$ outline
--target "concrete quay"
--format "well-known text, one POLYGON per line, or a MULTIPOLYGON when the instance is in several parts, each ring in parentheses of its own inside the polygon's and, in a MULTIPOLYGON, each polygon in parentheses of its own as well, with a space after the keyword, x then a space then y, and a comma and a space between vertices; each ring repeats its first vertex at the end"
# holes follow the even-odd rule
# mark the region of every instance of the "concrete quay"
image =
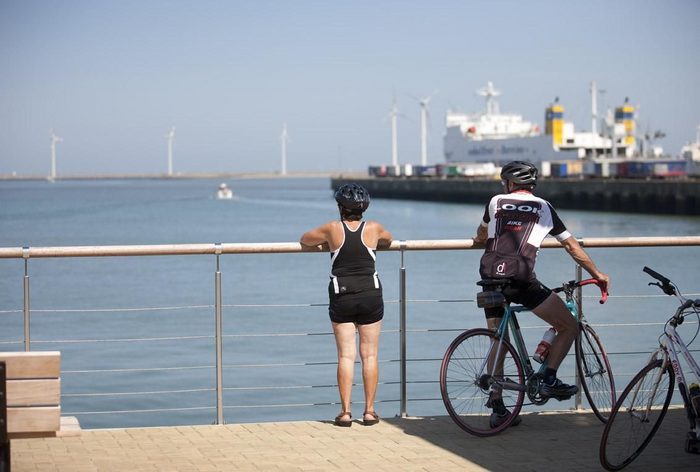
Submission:
MULTIPOLYGON (((551 202, 556 208, 633 213, 700 215, 700 181, 692 179, 679 180, 587 179, 583 180, 547 178, 539 182, 536 191, 537 195, 551 202)), ((358 178, 347 176, 331 178, 331 188, 336 188, 344 183, 355 182, 365 186, 372 197, 427 201, 462 203, 486 204, 493 195, 503 192, 499 180, 485 179, 447 178, 449 179, 419 177, 407 178, 386 177, 374 178, 370 177, 358 178)))
MULTIPOLYGON (((448 416, 431 417, 385 418, 377 426, 367 427, 356 421, 351 428, 338 428, 329 421, 314 421, 127 429, 83 430, 79 437, 12 440, 12 468, 13 472, 36 471, 90 472, 95 471, 176 471, 199 472, 222 471, 433 471, 440 472, 461 471, 602 471, 597 454, 603 426, 590 412, 525 413, 522 424, 494 437, 480 438, 469 435, 457 427, 448 416)), ((700 470, 700 456, 684 453, 684 442, 687 426, 684 409, 671 409, 652 442, 637 460, 625 470, 655 472, 669 470, 676 472, 700 470)))

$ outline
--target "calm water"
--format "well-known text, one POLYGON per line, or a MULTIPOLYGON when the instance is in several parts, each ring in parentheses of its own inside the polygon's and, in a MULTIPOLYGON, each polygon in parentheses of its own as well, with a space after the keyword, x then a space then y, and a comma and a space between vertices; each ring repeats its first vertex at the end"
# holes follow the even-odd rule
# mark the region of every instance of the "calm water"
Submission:
MULTIPOLYGON (((83 428, 206 423, 214 422, 214 256, 30 259, 32 348, 63 351, 63 414, 78 414, 83 428)), ((213 198, 219 180, 168 181, 0 182, 0 243, 1 247, 242 242, 296 242, 303 231, 337 216, 327 179, 229 180, 238 199, 221 202, 213 198)), ((282 254, 278 255, 227 255, 220 258, 223 277, 225 418, 229 422, 332 418, 338 411, 335 383, 335 350, 325 306, 329 258, 327 254, 282 254)), ((473 299, 480 251, 409 252, 405 256, 408 285, 408 341, 409 415, 444 414, 437 381, 440 359, 455 332, 445 330, 482 326, 483 316, 473 303, 435 303, 430 301, 473 299)), ((588 291, 586 315, 593 324, 616 324, 598 329, 610 353, 620 388, 644 364, 644 356, 615 355, 624 351, 650 351, 662 328, 643 324, 664 321, 676 306, 672 298, 660 297, 641 270, 646 264, 676 281, 684 292, 697 294, 699 248, 589 249, 600 268, 612 276, 612 299, 602 307, 595 302, 595 289, 588 291)), ((367 217, 381 221, 399 239, 451 239, 472 237, 480 220, 483 206, 396 201, 375 199, 367 217)), ((669 236, 700 235, 700 218, 616 214, 559 210, 568 228, 578 237, 669 236)), ((399 254, 380 252, 378 264, 387 303, 380 357, 382 364, 378 411, 386 417, 398 413, 398 288, 399 254)), ((23 260, 0 260, 0 350, 22 350, 23 260)), ((537 265, 541 280, 551 285, 574 277, 574 264, 561 250, 542 250, 537 265)), ((545 328, 535 317, 523 317, 527 342, 534 347, 545 328)), ((690 340, 698 324, 686 323, 680 333, 690 340)), ((362 411, 360 386, 354 392, 355 410, 362 411)), ((567 360, 561 371, 572 380, 573 364, 567 360)), ((572 406, 567 403, 546 406, 572 406)))

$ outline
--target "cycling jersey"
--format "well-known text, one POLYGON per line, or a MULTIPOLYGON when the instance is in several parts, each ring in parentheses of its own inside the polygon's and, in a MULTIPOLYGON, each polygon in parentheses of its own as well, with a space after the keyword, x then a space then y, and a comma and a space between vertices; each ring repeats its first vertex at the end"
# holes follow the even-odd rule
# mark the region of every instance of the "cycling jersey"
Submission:
POLYGON ((561 242, 571 236, 554 209, 549 202, 528 192, 518 191, 494 196, 486 206, 481 225, 488 228, 488 236, 485 252, 481 259, 480 274, 482 278, 510 278, 523 281, 531 281, 535 279, 534 266, 538 250, 545 237, 550 234, 561 242))

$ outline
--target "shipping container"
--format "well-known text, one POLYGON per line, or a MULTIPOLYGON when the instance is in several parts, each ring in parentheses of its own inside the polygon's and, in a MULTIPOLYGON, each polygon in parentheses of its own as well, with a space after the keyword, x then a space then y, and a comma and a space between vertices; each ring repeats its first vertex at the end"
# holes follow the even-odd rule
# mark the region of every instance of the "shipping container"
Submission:
POLYGON ((371 176, 378 177, 385 177, 387 174, 387 170, 386 166, 370 166, 368 170, 368 174, 371 176))

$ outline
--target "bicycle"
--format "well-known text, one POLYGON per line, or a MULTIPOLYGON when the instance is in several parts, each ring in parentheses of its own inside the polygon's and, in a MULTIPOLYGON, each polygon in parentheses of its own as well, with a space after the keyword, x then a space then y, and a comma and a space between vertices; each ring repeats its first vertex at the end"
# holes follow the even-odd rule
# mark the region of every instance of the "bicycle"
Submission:
POLYGON ((700 319, 700 300, 690 300, 682 296, 676 285, 667 278, 647 267, 642 270, 660 282, 648 283, 661 288, 665 294, 678 297, 680 304, 674 315, 666 322, 663 333, 659 338, 659 347, 652 353, 646 366, 637 373, 623 391, 612 410, 601 439, 600 448, 600 462, 608 470, 614 471, 624 468, 640 455, 649 444, 664 419, 672 397, 676 377, 690 426, 685 445, 685 451, 700 454, 700 388, 693 386, 693 396, 689 395, 688 385, 679 358, 679 351, 683 356, 696 377, 696 383, 700 383, 700 368, 690 353, 687 346, 693 342, 685 344, 678 334, 676 328, 683 323, 685 317, 694 314, 700 319))
MULTIPOLYGON (((470 329, 457 336, 449 346, 443 358, 440 373, 440 388, 443 401, 450 416, 456 424, 469 433, 483 437, 498 434, 509 426, 517 417, 524 403, 525 393, 534 405, 544 405, 550 398, 539 395, 539 388, 546 365, 546 360, 537 371, 532 366, 517 319, 516 313, 529 310, 522 306, 510 306, 500 291, 512 281, 508 279, 494 279, 478 282, 485 290, 476 296, 479 308, 504 306, 504 315, 496 331, 484 328, 470 329), (490 420, 492 411, 490 400, 493 393, 499 393, 510 413, 500 424, 493 425, 490 420), (509 339, 509 331, 512 335, 513 343, 509 339)), ((578 311, 575 290, 586 285, 597 284, 601 292, 600 304, 607 300, 607 291, 594 278, 581 281, 570 281, 552 291, 559 293, 564 292, 566 306, 578 321, 579 333, 575 342, 576 364, 584 391, 595 414, 604 423, 615 400, 614 380, 607 355, 597 334, 578 311)))

